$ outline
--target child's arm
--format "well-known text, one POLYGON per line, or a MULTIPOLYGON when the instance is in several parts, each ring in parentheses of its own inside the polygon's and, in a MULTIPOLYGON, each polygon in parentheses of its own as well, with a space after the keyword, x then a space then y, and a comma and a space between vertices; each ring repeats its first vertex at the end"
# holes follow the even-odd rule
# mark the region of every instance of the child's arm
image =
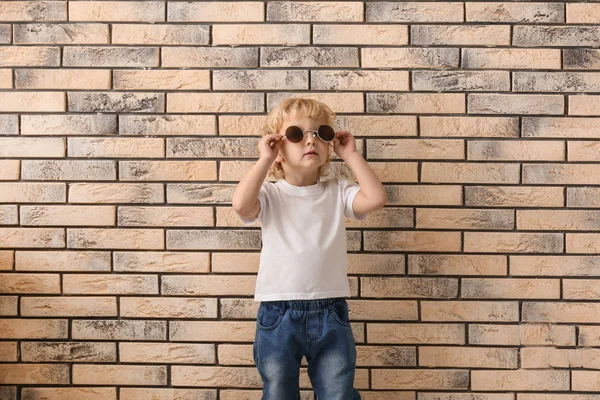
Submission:
POLYGON ((381 208, 387 203, 387 194, 385 189, 371 168, 359 152, 352 152, 344 160, 351 169, 358 181, 361 190, 355 195, 352 207, 354 213, 359 214, 368 213, 381 208))
POLYGON ((257 162, 243 178, 237 186, 232 197, 232 206, 235 212, 242 217, 254 218, 258 215, 261 205, 258 198, 260 189, 265 179, 269 169, 279 152, 284 136, 279 134, 267 134, 261 138, 258 144, 260 154, 260 158, 257 162))

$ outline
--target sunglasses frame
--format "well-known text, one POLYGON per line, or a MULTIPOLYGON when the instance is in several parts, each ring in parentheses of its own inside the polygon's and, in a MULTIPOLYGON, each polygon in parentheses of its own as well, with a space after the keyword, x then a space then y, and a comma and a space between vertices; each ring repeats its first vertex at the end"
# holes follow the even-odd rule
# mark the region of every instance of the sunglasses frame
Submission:
POLYGON ((303 136, 301 140, 298 142, 293 142, 290 140, 291 143, 302 143, 304 140, 306 136, 306 132, 313 132, 313 137, 317 137, 322 141, 326 143, 332 143, 335 138, 335 132, 334 128, 330 125, 326 124, 321 124, 317 130, 302 130, 299 126, 293 125, 288 126, 286 129, 286 134, 284 135, 289 141, 289 137, 287 137, 287 131, 290 127, 294 127, 299 129, 303 132, 303 136), (332 140, 328 141, 324 140, 319 134, 318 131, 322 126, 326 126, 330 128, 334 131, 334 137, 332 140))

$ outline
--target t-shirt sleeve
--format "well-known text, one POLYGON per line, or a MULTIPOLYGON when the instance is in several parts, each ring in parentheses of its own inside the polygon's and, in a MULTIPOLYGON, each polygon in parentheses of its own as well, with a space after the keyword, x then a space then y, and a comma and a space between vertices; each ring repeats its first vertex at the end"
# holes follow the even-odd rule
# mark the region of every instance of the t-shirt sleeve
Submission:
POLYGON ((339 180, 338 182, 340 189, 342 198, 344 205, 344 212, 345 216, 352 219, 361 220, 365 219, 368 215, 368 213, 354 213, 352 207, 354 199, 356 195, 360 190, 359 184, 353 181, 349 180, 339 180))
POLYGON ((249 225, 254 223, 257 221, 263 221, 263 217, 268 210, 268 205, 269 207, 268 201, 267 190, 266 186, 268 183, 264 181, 260 188, 259 192, 258 197, 260 204, 260 209, 257 217, 246 218, 236 213, 244 225, 249 225))

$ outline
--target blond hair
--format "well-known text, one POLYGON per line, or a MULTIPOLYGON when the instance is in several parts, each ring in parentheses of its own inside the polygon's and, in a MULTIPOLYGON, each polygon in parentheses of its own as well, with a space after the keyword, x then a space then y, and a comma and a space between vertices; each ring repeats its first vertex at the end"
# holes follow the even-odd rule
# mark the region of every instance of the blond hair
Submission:
MULTIPOLYGON (((337 115, 325 103, 312 99, 295 97, 297 98, 287 98, 283 100, 267 114, 261 135, 264 136, 268 134, 278 133, 282 126, 285 117, 293 115, 303 116, 315 120, 323 121, 332 126, 337 115)), ((285 174, 281 163, 275 160, 268 172, 268 176, 272 176, 278 180, 284 178, 285 174)), ((318 178, 328 175, 331 159, 331 151, 328 151, 327 161, 318 169, 318 178)))

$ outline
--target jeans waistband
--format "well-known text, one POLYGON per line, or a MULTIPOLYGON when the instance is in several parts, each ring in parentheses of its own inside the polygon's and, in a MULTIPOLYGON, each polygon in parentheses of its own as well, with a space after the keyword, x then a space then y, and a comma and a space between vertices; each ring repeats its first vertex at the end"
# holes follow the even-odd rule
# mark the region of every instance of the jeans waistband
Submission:
POLYGON ((334 303, 341 301, 345 301, 345 297, 337 297, 335 298, 329 298, 309 300, 289 300, 269 301, 265 301, 262 303, 268 303, 282 309, 316 309, 325 308, 334 303))

